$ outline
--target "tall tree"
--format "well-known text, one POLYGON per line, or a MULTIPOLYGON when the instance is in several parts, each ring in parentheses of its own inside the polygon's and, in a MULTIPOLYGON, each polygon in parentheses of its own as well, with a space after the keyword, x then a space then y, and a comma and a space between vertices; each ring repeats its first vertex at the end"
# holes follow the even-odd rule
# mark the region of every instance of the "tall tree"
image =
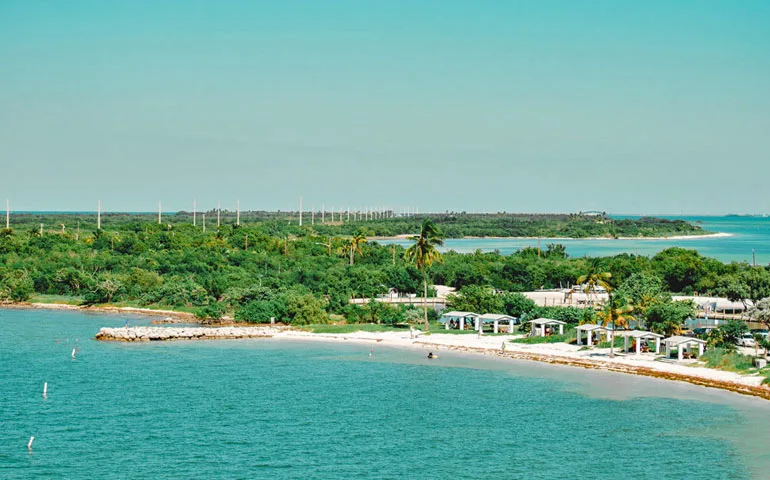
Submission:
POLYGON ((755 320, 764 324, 766 328, 770 329, 770 297, 759 300, 750 310, 749 308, 748 314, 751 319, 755 320))
POLYGON ((430 218, 426 218, 422 224, 420 234, 409 238, 409 239, 416 242, 406 250, 405 255, 406 260, 412 263, 422 272, 424 288, 424 299, 423 303, 425 331, 429 331, 429 326, 427 312, 427 269, 435 262, 441 262, 441 256, 436 247, 443 245, 442 235, 430 218))
POLYGON ((350 260, 350 266, 354 265, 355 257, 356 253, 362 254, 362 245, 368 241, 365 235, 359 231, 349 240, 350 260))
POLYGON ((581 288, 589 297, 592 295, 596 295, 597 291, 597 287, 601 287, 608 291, 611 289, 609 282, 611 278, 611 273, 603 271, 600 269, 593 269, 592 271, 577 278, 577 282, 581 287, 581 288))
POLYGON ((610 358, 614 357, 614 332, 617 327, 627 328, 628 321, 632 319, 633 306, 627 300, 620 297, 610 291, 608 300, 601 311, 597 315, 601 324, 611 329, 610 344, 610 358))

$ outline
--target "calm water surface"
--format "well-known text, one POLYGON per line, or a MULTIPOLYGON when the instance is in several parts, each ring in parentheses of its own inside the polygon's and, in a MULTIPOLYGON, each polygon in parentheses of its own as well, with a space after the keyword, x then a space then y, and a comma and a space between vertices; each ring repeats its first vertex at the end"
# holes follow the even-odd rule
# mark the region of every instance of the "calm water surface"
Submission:
MULTIPOLYGON (((375 347, 373 359, 368 358, 370 346, 330 345, 263 340, 124 344, 91 341, 100 326, 123 326, 124 318, 65 312, 0 310, 0 478, 398 478, 657 479, 661 478, 758 479, 770 477, 770 403, 725 392, 647 378, 445 353, 431 363, 418 351, 375 347), (31 435, 36 437, 32 454, 25 447, 31 435), (75 344, 81 349, 75 361, 69 356, 75 344), (48 399, 41 397, 45 381, 49 383, 48 399)), ((132 324, 148 322, 132 317, 132 324)))
MULTIPOLYGON (((566 246, 568 254, 573 257, 592 256, 610 256, 625 253, 651 256, 669 247, 680 247, 698 250, 703 255, 715 258, 725 262, 752 262, 755 254, 757 263, 765 265, 770 263, 770 218, 758 217, 691 217, 663 217, 673 219, 682 219, 696 223, 708 231, 730 233, 731 237, 701 238, 666 240, 635 239, 631 240, 605 240, 541 239, 541 248, 546 248, 547 243, 559 243, 566 246)), ((444 251, 453 250, 462 253, 473 252, 478 249, 485 251, 499 251, 504 254, 509 254, 526 247, 537 247, 538 239, 493 239, 450 239, 446 241, 444 251)), ((408 247, 411 242, 406 241, 394 242, 408 247)), ((616 217, 620 218, 637 218, 635 217, 616 217)))

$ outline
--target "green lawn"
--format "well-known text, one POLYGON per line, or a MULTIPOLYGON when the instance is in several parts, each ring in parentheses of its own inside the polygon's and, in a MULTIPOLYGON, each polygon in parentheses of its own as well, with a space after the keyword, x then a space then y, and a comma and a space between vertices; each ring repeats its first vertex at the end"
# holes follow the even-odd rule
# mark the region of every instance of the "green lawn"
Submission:
POLYGON ((320 333, 339 334, 352 333, 360 331, 367 332, 384 332, 399 331, 403 332, 406 328, 402 327, 393 327, 388 325, 370 324, 346 324, 340 325, 321 324, 317 325, 312 325, 302 326, 300 329, 314 333, 320 333))
POLYGON ((59 295, 40 294, 36 294, 30 297, 29 302, 34 303, 55 304, 78 305, 82 303, 82 297, 77 296, 59 295))

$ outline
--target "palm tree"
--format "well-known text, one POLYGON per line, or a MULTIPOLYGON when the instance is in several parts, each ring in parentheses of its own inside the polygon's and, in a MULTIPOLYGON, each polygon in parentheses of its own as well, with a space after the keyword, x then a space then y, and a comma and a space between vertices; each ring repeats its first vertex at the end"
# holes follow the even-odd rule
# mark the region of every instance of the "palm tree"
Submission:
POLYGON ((628 328, 628 321, 632 319, 633 306, 626 300, 622 301, 618 296, 610 292, 608 301, 597 315, 601 324, 608 328, 611 328, 610 349, 610 358, 614 357, 614 332, 617 327, 628 328))
POLYGON ((608 284, 611 277, 611 273, 602 271, 599 269, 594 269, 589 273, 578 277, 577 284, 584 288, 584 291, 587 295, 596 294, 596 287, 602 287, 609 292, 611 286, 608 284))
POLYGON ((357 252, 362 255, 362 245, 367 242, 367 239, 363 233, 358 232, 349 240, 350 258, 350 266, 354 265, 354 261, 355 253, 357 252))
POLYGON ((437 261, 441 262, 441 256, 436 247, 443 245, 442 236, 430 218, 426 218, 422 224, 420 234, 409 238, 409 240, 416 242, 408 248, 405 253, 406 260, 414 264, 423 274, 424 286, 424 295, 423 299, 425 331, 429 331, 429 326, 427 312, 427 274, 426 269, 433 263, 437 261))

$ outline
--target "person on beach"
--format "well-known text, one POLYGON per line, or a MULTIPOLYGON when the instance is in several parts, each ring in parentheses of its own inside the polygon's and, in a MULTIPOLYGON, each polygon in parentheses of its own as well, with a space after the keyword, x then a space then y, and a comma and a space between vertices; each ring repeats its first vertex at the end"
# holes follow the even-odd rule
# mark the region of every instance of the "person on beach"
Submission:
POLYGON ((415 334, 414 327, 413 325, 410 325, 410 338, 413 339, 415 338, 415 334))
POLYGON ((129 328, 129 321, 127 318, 125 321, 124 327, 127 329, 129 328))

